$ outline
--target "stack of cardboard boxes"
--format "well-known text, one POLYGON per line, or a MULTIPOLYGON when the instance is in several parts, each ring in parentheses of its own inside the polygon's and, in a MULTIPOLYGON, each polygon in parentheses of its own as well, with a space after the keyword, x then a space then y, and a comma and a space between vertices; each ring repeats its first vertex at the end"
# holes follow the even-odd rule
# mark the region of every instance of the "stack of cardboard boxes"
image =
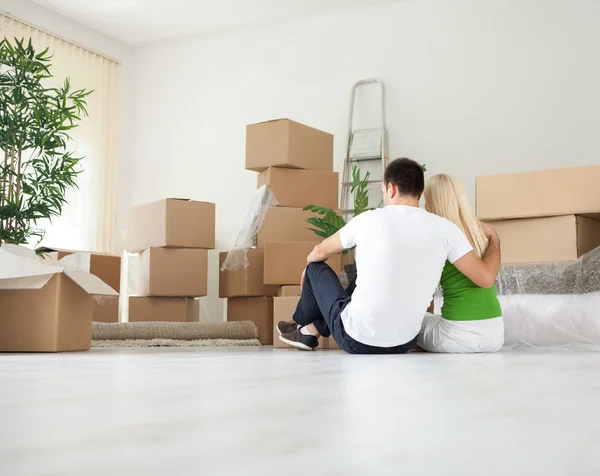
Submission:
POLYGON ((139 253, 138 267, 128 279, 131 290, 128 305, 128 322, 155 321, 192 322, 199 320, 199 303, 196 297, 207 296, 208 250, 215 248, 215 204, 182 199, 167 198, 159 201, 142 205, 133 209, 128 235, 128 251, 139 253))
MULTIPOLYGON (((306 265, 306 257, 320 239, 310 228, 306 220, 312 214, 302 210, 306 205, 314 204, 334 209, 338 208, 338 194, 339 176, 333 170, 333 136, 329 134, 287 119, 281 119, 247 126, 246 137, 246 169, 258 172, 257 188, 267 185, 278 201, 278 206, 268 210, 257 236, 257 247, 248 251, 249 267, 240 271, 225 271, 220 274, 220 297, 228 298, 227 321, 254 320, 259 328, 259 337, 262 343, 281 345, 274 326, 278 321, 291 319, 299 298, 300 277, 306 265)), ((336 272, 341 272, 341 256, 336 256, 328 262, 336 272)), ((227 253, 220 253, 220 265, 224 260, 227 253)))
POLYGON ((583 167, 477 177, 476 192, 477 215, 482 221, 490 222, 500 236, 503 263, 529 263, 574 260, 600 245, 600 166, 583 167))

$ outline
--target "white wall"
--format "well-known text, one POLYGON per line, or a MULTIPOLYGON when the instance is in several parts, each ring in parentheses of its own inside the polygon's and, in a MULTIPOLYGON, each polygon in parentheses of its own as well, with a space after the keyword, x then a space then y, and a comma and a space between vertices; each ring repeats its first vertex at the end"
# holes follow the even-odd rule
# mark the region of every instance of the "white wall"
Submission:
MULTIPOLYGON (((285 116, 335 134, 335 166, 341 170, 345 144, 349 87, 358 79, 377 76, 385 81, 388 93, 387 110, 391 157, 408 156, 428 165, 430 174, 449 171, 463 180, 473 198, 475 175, 597 163, 600 101, 599 31, 600 3, 594 0, 415 0, 321 16, 279 26, 245 31, 207 39, 186 39, 144 48, 135 53, 135 122, 131 201, 138 203, 166 196, 188 197, 217 202, 217 240, 219 249, 228 249, 233 244, 248 201, 255 188, 255 174, 244 170, 245 124, 285 116)), ((217 299, 217 263, 213 255, 208 303, 211 320, 221 319, 221 304, 217 299)))
POLYGON ((121 63, 120 74, 119 119, 119 129, 117 149, 117 184, 116 251, 120 252, 124 246, 124 229, 126 225, 126 218, 130 205, 130 182, 131 175, 129 167, 131 166, 131 136, 130 129, 133 122, 132 93, 133 87, 131 62, 133 51, 133 47, 124 44, 50 10, 30 0, 0 0, 0 9, 30 23, 98 52, 110 56, 121 63))

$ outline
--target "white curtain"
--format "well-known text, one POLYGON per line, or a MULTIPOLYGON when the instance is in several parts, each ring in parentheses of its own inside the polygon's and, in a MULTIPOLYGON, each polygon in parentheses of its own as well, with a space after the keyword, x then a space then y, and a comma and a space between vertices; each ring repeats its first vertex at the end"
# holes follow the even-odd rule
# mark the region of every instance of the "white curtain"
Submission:
POLYGON ((0 37, 31 40, 38 53, 48 46, 53 56, 50 69, 56 83, 62 83, 66 77, 70 77, 73 89, 91 89, 95 91, 88 97, 88 117, 82 119, 79 127, 71 131, 73 140, 69 147, 76 155, 86 157, 81 163, 83 170, 77 180, 79 188, 71 190, 67 197, 68 205, 64 207, 62 216, 46 223, 38 223, 47 232, 42 244, 62 248, 90 251, 113 252, 115 227, 115 165, 118 110, 119 62, 20 20, 0 11, 0 37))

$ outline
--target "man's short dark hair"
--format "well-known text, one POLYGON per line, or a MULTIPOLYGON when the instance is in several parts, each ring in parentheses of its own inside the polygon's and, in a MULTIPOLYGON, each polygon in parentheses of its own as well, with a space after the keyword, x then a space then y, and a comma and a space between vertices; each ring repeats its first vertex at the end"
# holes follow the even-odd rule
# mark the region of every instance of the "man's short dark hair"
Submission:
POLYGON ((385 170, 384 179, 384 183, 386 187, 391 183, 397 186, 400 195, 405 196, 409 196, 419 198, 423 192, 424 188, 424 174, 422 166, 413 160, 406 158, 399 158, 390 162, 385 170))

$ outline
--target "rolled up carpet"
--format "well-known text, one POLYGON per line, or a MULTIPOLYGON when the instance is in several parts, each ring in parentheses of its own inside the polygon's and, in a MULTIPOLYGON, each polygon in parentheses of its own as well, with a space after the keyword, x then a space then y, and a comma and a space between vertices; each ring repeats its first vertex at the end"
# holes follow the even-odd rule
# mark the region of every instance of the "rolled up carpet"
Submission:
POLYGON ((252 321, 240 321, 238 322, 227 322, 210 324, 208 323, 158 322, 118 323, 106 323, 94 322, 92 328, 92 340, 112 341, 125 340, 152 340, 156 339, 186 341, 210 339, 215 340, 219 339, 232 340, 252 340, 258 338, 258 329, 252 321))

